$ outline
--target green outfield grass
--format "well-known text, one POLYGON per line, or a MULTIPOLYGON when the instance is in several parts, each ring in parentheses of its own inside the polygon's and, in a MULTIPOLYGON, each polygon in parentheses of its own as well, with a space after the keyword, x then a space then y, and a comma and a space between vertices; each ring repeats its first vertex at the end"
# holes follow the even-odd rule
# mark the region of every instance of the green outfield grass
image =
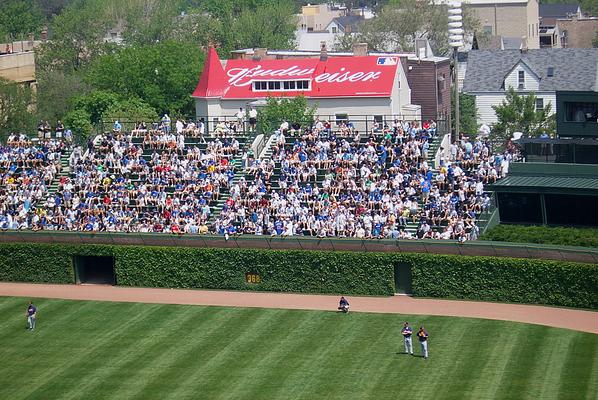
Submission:
POLYGON ((0 399, 225 399, 473 399, 598 399, 598 335, 532 325, 475 319, 356 313, 344 314, 328 312, 72 301, 36 299, 39 310, 37 329, 32 332, 26 330, 25 312, 27 299, 0 297, 0 399), (426 360, 402 354, 401 322, 407 318, 412 325, 425 324, 430 334, 430 358, 426 360))

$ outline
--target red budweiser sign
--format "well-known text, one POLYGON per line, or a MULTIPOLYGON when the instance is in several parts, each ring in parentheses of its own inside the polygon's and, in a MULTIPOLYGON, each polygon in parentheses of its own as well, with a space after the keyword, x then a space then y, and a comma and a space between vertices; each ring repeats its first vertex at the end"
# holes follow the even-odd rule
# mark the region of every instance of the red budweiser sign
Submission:
POLYGON ((389 97, 396 82, 399 64, 398 57, 380 57, 376 56, 354 57, 331 57, 324 61, 315 58, 305 59, 265 60, 228 60, 224 69, 215 51, 210 51, 199 83, 193 95, 195 97, 218 97, 226 99, 240 99, 263 98, 270 94, 278 96, 294 96, 302 94, 308 97, 389 97))

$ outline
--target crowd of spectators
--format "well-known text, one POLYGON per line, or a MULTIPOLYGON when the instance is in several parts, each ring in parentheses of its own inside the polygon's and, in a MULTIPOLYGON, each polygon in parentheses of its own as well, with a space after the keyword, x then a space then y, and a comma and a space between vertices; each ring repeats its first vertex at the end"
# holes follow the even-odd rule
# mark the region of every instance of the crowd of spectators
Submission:
POLYGON ((484 184, 493 182, 500 176, 504 176, 514 153, 512 148, 496 156, 491 155, 490 144, 485 141, 464 139, 450 147, 450 156, 443 160, 437 173, 430 168, 428 151, 435 134, 435 124, 429 122, 425 126, 396 121, 392 125, 374 126, 366 136, 345 123, 335 130, 323 123, 316 123, 313 128, 299 132, 278 130, 273 145, 273 156, 271 160, 256 160, 247 171, 247 177, 231 188, 230 196, 212 229, 216 233, 228 235, 243 233, 262 235, 375 238, 423 238, 464 240, 477 238, 479 231, 475 221, 490 205, 491 199, 484 190, 484 184), (416 229, 406 229, 411 223, 416 229))
POLYGON ((273 138, 271 158, 250 160, 244 167, 243 177, 233 183, 234 174, 242 167, 234 162, 242 150, 234 132, 241 120, 216 125, 212 134, 205 135, 203 122, 193 123, 177 120, 172 126, 166 115, 159 124, 139 124, 129 133, 125 133, 117 120, 111 132, 89 141, 87 146, 71 146, 64 138, 46 139, 33 143, 23 135, 10 135, 6 146, 0 148, 0 169, 3 181, 0 190, 0 229, 62 230, 92 232, 151 232, 232 235, 245 233, 259 235, 377 238, 418 238, 472 240, 480 233, 476 221, 492 204, 484 186, 506 175, 509 163, 517 156, 513 147, 495 155, 486 140, 465 138, 450 146, 437 169, 431 169, 429 147, 436 134, 436 124, 397 121, 387 124, 373 124, 368 132, 358 132, 350 122, 340 123, 333 127, 326 121, 316 120, 311 128, 301 129, 284 122, 273 138), (72 150, 69 161, 70 174, 60 176, 57 190, 50 195, 47 189, 60 170, 60 156, 67 149, 72 150), (229 193, 220 211, 214 208, 223 191, 229 193))
POLYGON ((41 140, 34 143, 24 135, 11 134, 7 139, 6 146, 0 146, 0 229, 4 230, 29 229, 35 228, 43 216, 43 207, 38 208, 43 202, 47 193, 47 188, 59 173, 61 168, 60 159, 67 146, 65 142, 53 139, 41 140))
MULTIPOLYGON (((45 146, 41 150, 21 138, 9 137, 10 145, 2 149, 3 180, 8 183, 1 203, 3 211, 20 215, 19 224, 12 223, 11 216, 2 229, 63 230, 77 231, 207 233, 207 223, 212 211, 210 207, 219 198, 222 188, 227 188, 235 172, 234 158, 239 151, 239 143, 235 138, 215 139, 201 149, 196 145, 185 146, 182 135, 163 131, 157 140, 167 145, 152 145, 144 150, 145 142, 136 143, 131 136, 116 129, 112 132, 89 141, 87 147, 74 146, 69 161, 70 174, 60 177, 57 192, 48 195, 47 185, 55 176, 60 165, 56 162, 60 157, 54 147, 45 146), (37 185, 31 188, 31 201, 27 201, 19 182, 12 183, 20 177, 15 175, 22 163, 37 185), (173 137, 177 145, 172 148, 169 144, 173 137)), ((64 141, 51 140, 62 151, 67 145, 64 141)))

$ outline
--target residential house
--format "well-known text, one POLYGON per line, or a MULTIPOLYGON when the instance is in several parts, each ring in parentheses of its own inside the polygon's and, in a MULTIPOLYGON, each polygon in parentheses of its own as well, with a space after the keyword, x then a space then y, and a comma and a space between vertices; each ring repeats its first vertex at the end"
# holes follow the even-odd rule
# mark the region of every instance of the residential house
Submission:
POLYGON ((541 4, 539 9, 540 13, 540 44, 542 48, 546 47, 555 48, 592 48, 594 40, 598 31, 598 18, 588 16, 583 13, 579 4, 541 4))
POLYGON ((302 12, 298 15, 300 30, 304 30, 307 32, 322 31, 326 30, 326 28, 333 19, 339 17, 346 15, 346 8, 326 3, 324 4, 307 5, 302 7, 302 12))
POLYGON ((512 87, 522 94, 536 93, 537 99, 537 109, 543 108, 550 103, 554 113, 556 108, 556 91, 597 91, 598 49, 523 49, 521 50, 477 50, 469 52, 467 69, 463 91, 476 97, 476 105, 478 112, 478 123, 490 125, 498 120, 492 106, 500 105, 505 98, 505 92, 512 87))
POLYGON ((345 16, 333 18, 326 28, 327 31, 333 34, 337 34, 340 33, 345 34, 349 34, 358 32, 358 25, 366 19, 360 15, 347 15, 345 16))

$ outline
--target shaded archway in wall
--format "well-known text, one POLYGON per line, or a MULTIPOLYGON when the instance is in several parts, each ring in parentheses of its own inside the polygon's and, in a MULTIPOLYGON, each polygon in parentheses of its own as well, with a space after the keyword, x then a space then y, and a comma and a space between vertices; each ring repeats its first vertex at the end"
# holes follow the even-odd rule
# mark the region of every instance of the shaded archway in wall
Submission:
POLYGON ((114 257, 84 256, 74 256, 73 262, 75 274, 75 283, 104 284, 116 285, 116 278, 114 268, 114 257))
POLYGON ((399 294, 411 294, 412 288, 412 264, 407 262, 400 262, 394 265, 395 288, 395 292, 399 294))

